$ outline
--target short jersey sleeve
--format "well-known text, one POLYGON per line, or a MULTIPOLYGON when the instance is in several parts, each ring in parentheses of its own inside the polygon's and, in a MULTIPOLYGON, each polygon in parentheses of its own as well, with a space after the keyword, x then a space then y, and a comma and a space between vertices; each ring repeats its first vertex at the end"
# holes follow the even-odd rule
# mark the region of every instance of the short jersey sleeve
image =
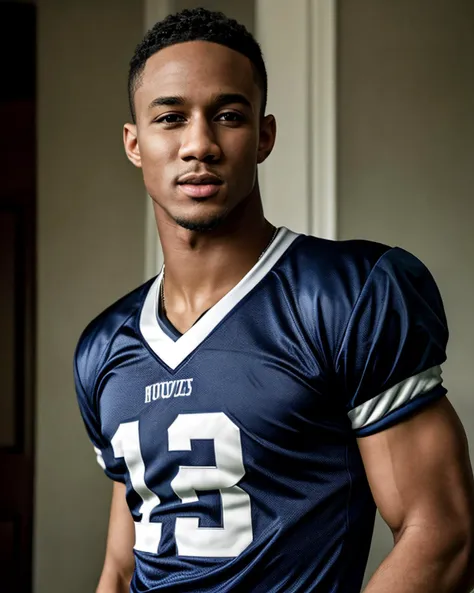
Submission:
POLYGON ((427 268, 414 256, 400 248, 393 248, 382 256, 372 270, 352 311, 336 361, 336 369, 339 385, 345 399, 346 409, 353 428, 357 436, 364 436, 378 432, 401 420, 422 406, 446 394, 446 389, 442 386, 441 365, 445 360, 448 331, 441 296, 434 280, 427 268))
POLYGON ((84 342, 80 341, 74 357, 74 376, 77 399, 81 415, 84 422, 87 433, 92 443, 98 464, 100 465, 108 477, 116 481, 124 481, 123 472, 120 464, 114 455, 112 447, 102 435, 100 417, 98 396, 95 391, 95 377, 94 364, 90 364, 90 350, 84 342))

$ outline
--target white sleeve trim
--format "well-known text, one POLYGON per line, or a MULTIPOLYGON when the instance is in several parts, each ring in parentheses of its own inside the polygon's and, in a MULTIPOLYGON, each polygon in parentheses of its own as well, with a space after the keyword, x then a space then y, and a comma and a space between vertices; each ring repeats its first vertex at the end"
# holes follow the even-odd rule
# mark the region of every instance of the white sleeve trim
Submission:
POLYGON ((437 365, 405 380, 401 382, 375 397, 359 405, 348 413, 349 419, 351 420, 353 429, 360 429, 379 421, 392 412, 405 405, 412 400, 430 391, 442 383, 442 371, 441 366, 437 365))
POLYGON ((94 448, 94 452, 95 450, 97 462, 104 471, 106 468, 106 466, 103 457, 102 452, 99 448, 95 447, 94 448))

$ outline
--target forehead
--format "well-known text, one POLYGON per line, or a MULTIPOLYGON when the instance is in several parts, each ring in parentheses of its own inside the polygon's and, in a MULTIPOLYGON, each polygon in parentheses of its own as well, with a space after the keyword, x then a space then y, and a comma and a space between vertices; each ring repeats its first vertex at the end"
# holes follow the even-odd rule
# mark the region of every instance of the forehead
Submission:
POLYGON ((147 60, 140 85, 137 89, 135 96, 135 102, 138 110, 145 107, 155 98, 159 96, 170 96, 179 95, 191 100, 205 100, 205 97, 221 93, 239 93, 244 94, 253 102, 259 100, 259 91, 251 61, 246 57, 238 52, 219 44, 203 41, 193 41, 174 45, 158 51, 147 60))

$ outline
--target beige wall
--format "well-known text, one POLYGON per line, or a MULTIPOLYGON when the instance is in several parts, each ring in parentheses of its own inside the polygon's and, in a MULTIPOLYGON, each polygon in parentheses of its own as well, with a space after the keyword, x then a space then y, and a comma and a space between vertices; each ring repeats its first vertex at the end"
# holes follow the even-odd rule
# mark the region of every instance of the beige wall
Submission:
POLYGON ((128 61, 142 33, 143 9, 138 0, 38 0, 38 84, 39 88, 38 111, 38 337, 37 360, 37 443, 35 553, 35 593, 92 593, 102 562, 109 501, 110 483, 96 464, 77 409, 72 378, 72 355, 79 334, 89 320, 107 305, 143 280, 144 191, 139 175, 125 159, 121 143, 121 126, 127 116, 126 81, 128 61))
MULTIPOLYGON (((399 245, 414 252, 429 266, 438 282, 445 302, 451 331, 448 359, 444 375, 451 399, 466 426, 474 456, 474 374, 472 361, 474 353, 474 196, 474 3, 470 0, 357 0, 339 0, 339 45, 338 136, 339 238, 362 237, 399 245)), ((372 571, 392 546, 388 529, 379 524, 374 538, 368 572, 372 571)))

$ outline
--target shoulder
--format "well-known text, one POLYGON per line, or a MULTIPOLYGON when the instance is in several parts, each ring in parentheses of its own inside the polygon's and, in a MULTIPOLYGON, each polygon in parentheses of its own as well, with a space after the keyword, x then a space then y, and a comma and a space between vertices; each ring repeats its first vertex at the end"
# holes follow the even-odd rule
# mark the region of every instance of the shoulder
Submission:
POLYGON ((96 376, 101 363, 120 329, 131 319, 139 315, 144 300, 155 278, 153 278, 121 298, 108 307, 90 322, 81 334, 76 347, 74 357, 74 363, 75 373, 86 388, 96 376))
POLYGON ((299 291, 307 292, 308 290, 315 295, 343 298, 348 306, 356 300, 364 285, 374 269, 383 258, 389 257, 394 248, 381 243, 365 240, 350 240, 342 241, 328 240, 304 235, 300 235, 295 241, 289 254, 288 262, 294 275, 293 284, 299 291))
POLYGON ((327 240, 309 236, 301 235, 295 243, 291 258, 295 267, 302 272, 301 278, 302 282, 316 285, 320 288, 328 290, 335 288, 338 293, 347 293, 348 289, 358 297, 366 285, 383 279, 395 282, 410 277, 415 283, 417 279, 433 280, 431 274, 424 264, 413 254, 402 248, 372 241, 359 239, 340 241, 327 240))
POLYGON ((341 347, 354 330, 358 333, 391 311, 406 311, 412 321, 419 314, 426 320, 431 319, 433 323, 440 319, 445 324, 441 297, 432 276, 424 264, 416 257, 404 249, 366 240, 333 241, 300 235, 294 242, 288 253, 288 257, 281 260, 282 270, 292 294, 293 310, 310 336, 320 341, 317 347, 329 349, 331 358, 337 359, 341 347))
POLYGON ((349 240, 329 240, 300 234, 294 245, 294 256, 309 269, 313 269, 320 272, 329 271, 333 273, 344 273, 356 269, 363 275, 368 275, 380 258, 393 249, 391 246, 373 241, 359 239, 349 240))

